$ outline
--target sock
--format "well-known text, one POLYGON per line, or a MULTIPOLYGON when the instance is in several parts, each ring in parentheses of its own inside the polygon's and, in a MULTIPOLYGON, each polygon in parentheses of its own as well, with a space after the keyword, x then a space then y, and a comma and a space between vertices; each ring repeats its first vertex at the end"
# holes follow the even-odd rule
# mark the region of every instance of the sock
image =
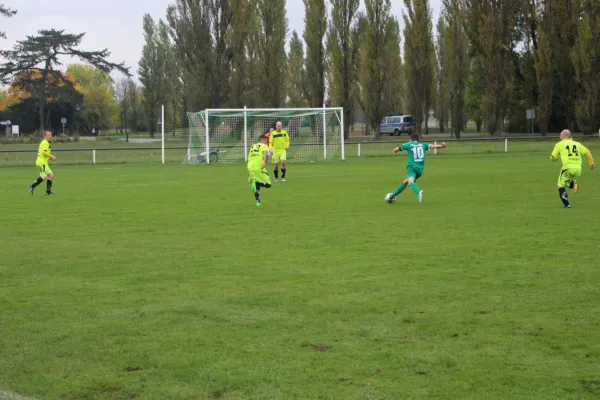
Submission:
POLYGON ((43 179, 40 177, 38 177, 36 181, 31 185, 33 189, 34 188, 36 187, 43 182, 43 179))
POLYGON ((417 182, 413 182, 409 185, 413 191, 417 194, 419 194, 420 190, 420 189, 416 183, 417 182))
POLYGON ((49 179, 47 181, 47 187, 46 192, 49 193, 51 192, 53 181, 49 179))
POLYGON ((260 202, 260 189, 257 183, 257 190, 254 194, 255 196, 255 200, 258 202, 260 202))
POLYGON ((282 179, 285 179, 286 175, 286 168, 282 168, 282 179))
POLYGON ((274 173, 275 179, 278 179, 279 173, 280 172, 276 169, 275 168, 274 173))
POLYGON ((571 189, 575 188, 574 187, 574 181, 571 181, 569 187, 571 189))
POLYGON ((404 183, 402 183, 396 190, 392 195, 392 198, 397 196, 404 191, 404 189, 408 186, 404 183))
POLYGON ((568 198, 568 195, 566 191, 566 188, 559 188, 558 190, 560 198, 564 206, 566 207, 570 205, 568 198))

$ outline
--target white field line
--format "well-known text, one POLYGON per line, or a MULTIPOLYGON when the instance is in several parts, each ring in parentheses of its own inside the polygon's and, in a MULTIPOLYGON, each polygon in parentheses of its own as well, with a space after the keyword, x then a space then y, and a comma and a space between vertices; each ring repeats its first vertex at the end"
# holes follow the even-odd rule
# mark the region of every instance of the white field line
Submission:
POLYGON ((22 396, 16 393, 3 390, 0 390, 0 400, 35 400, 37 399, 22 396))

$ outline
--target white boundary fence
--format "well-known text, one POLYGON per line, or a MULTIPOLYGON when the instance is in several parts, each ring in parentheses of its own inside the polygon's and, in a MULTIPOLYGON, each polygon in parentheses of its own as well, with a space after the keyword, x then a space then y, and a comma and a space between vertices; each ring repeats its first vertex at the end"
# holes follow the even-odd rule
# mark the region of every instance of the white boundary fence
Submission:
MULTIPOLYGON (((81 148, 71 147, 62 148, 63 143, 55 143, 52 151, 62 153, 60 165, 84 165, 130 163, 168 164, 181 163, 181 159, 189 150, 189 146, 182 146, 181 140, 174 142, 169 146, 167 141, 161 140, 144 147, 138 145, 124 144, 113 147, 106 147, 102 146, 81 148)), ((551 152, 553 144, 559 140, 559 136, 533 137, 529 136, 490 138, 443 139, 438 137, 434 140, 423 140, 423 142, 432 143, 448 142, 449 146, 443 153, 448 155, 453 155, 456 148, 471 154, 499 154, 528 151, 525 147, 517 144, 544 145, 536 150, 551 152), (474 146, 468 146, 479 143, 482 147, 474 146), (489 151, 492 146, 494 151, 489 151)), ((375 140, 348 141, 344 142, 345 151, 344 158, 349 158, 392 155, 391 148, 409 140, 405 137, 396 137, 393 141, 389 140, 373 141, 375 140)), ((28 149, 19 149, 20 144, 15 144, 13 149, 0 148, 0 167, 7 166, 31 166, 37 151, 31 144, 28 149)), ((595 136, 579 136, 574 139, 587 143, 594 142, 600 144, 599 137, 595 136)), ((442 153, 435 150, 434 154, 442 153)), ((197 150, 205 149, 202 147, 197 150)))

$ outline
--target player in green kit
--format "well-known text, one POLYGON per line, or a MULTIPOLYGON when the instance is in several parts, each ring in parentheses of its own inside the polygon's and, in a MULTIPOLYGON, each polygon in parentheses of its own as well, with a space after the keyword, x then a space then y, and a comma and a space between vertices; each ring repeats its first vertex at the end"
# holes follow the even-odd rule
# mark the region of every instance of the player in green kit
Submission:
POLYGON ((557 161, 560 157, 562 166, 558 181, 558 190, 560 198, 565 208, 571 208, 568 197, 567 188, 572 188, 576 194, 579 189, 579 185, 576 179, 582 175, 582 156, 585 155, 587 157, 590 169, 595 169, 595 164, 591 152, 582 144, 571 139, 571 132, 568 130, 563 130, 560 135, 561 141, 555 145, 550 157, 552 161, 557 161))
POLYGON ((386 195, 385 200, 388 202, 394 202, 396 197, 408 186, 417 194, 419 203, 421 203, 423 199, 423 192, 417 185, 416 180, 422 176, 424 169, 426 155, 425 154, 427 150, 446 148, 446 143, 444 142, 440 145, 432 145, 424 143, 419 143, 419 134, 413 134, 411 137, 411 141, 395 148, 393 152, 407 151, 408 155, 407 164, 407 177, 394 193, 386 195))
POLYGON ((269 188, 271 187, 271 181, 266 169, 266 167, 270 151, 267 145, 267 134, 262 134, 259 138, 259 142, 252 146, 248 155, 248 162, 247 166, 249 175, 249 183, 250 181, 252 191, 255 197, 257 207, 261 207, 260 190, 262 187, 269 188))

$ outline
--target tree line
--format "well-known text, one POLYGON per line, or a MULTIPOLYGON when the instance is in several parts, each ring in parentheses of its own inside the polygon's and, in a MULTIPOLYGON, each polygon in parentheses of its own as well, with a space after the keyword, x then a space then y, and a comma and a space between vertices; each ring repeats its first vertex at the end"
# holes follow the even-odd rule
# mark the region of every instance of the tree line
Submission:
MULTIPOLYGON (((429 0, 403 0, 404 10, 400 20, 391 13, 391 0, 305 0, 305 32, 288 31, 285 0, 174 0, 160 20, 145 14, 142 23, 145 41, 137 69, 139 84, 128 78, 113 83, 112 95, 124 124, 130 129, 146 129, 152 134, 158 129, 159 107, 164 103, 172 128, 187 124, 186 112, 225 107, 304 107, 339 106, 344 107, 347 137, 357 110, 361 110, 368 125, 377 136, 381 119, 391 113, 412 114, 416 120, 418 133, 428 134, 429 119, 436 119, 440 131, 459 137, 470 121, 479 130, 496 136, 506 132, 525 132, 530 129, 525 110, 536 109, 535 128, 543 134, 567 128, 589 134, 597 131, 600 121, 600 45, 600 3, 595 0, 444 0, 438 21, 434 21, 429 0)), ((20 52, 33 50, 28 44, 50 43, 65 34, 61 31, 45 31, 22 42, 5 54, 10 61, 0 66, 0 78, 10 77, 13 85, 19 83, 18 74, 29 70, 20 52)), ((40 57, 37 69, 39 81, 27 78, 35 88, 28 100, 38 105, 55 98, 46 86, 62 81, 63 89, 72 86, 56 72, 58 59, 40 57)), ((108 51, 74 53, 83 61, 107 73, 115 69, 130 74, 124 65, 107 63, 108 51)), ((72 34, 63 49, 74 49, 82 37, 72 34)), ((40 127, 48 118, 48 107, 38 109, 40 127)), ((5 17, 15 12, 6 10, 5 17)))
MULTIPOLYGON (((23 132, 43 131, 47 127, 58 127, 62 125, 65 117, 70 127, 74 127, 76 122, 78 131, 87 132, 112 125, 118 108, 114 98, 113 81, 109 74, 116 69, 129 77, 129 69, 122 63, 118 64, 108 61, 110 53, 107 49, 90 51, 81 49, 80 44, 85 34, 70 34, 63 30, 45 29, 16 42, 12 50, 1 50, 0 79, 1 84, 9 85, 8 89, 0 91, 0 118, 20 126, 23 132), (63 71, 62 57, 78 58, 83 64, 71 64, 63 71)), ((18 12, 0 4, 0 16, 13 17, 18 12)), ((0 32, 0 38, 6 38, 5 32, 0 32)))
POLYGON ((401 112, 415 116, 419 133, 428 134, 428 120, 435 117, 442 132, 447 130, 458 138, 470 120, 477 128, 498 136, 507 131, 524 132, 529 130, 525 109, 536 109, 535 127, 543 134, 565 128, 591 133, 596 131, 600 122, 600 45, 600 3, 594 0, 444 0, 439 19, 433 22, 429 0, 404 0, 403 27, 391 12, 391 0, 362 0, 340 0, 305 0, 305 32, 288 32, 284 0, 177 0, 167 8, 165 20, 154 21, 147 14, 144 18, 145 45, 139 70, 143 91, 159 95, 144 97, 147 110, 157 110, 157 104, 170 103, 174 114, 183 115, 183 110, 226 107, 320 107, 324 104, 344 107, 347 128, 355 119, 354 110, 363 110, 369 126, 377 133, 382 118, 390 113, 401 112))

